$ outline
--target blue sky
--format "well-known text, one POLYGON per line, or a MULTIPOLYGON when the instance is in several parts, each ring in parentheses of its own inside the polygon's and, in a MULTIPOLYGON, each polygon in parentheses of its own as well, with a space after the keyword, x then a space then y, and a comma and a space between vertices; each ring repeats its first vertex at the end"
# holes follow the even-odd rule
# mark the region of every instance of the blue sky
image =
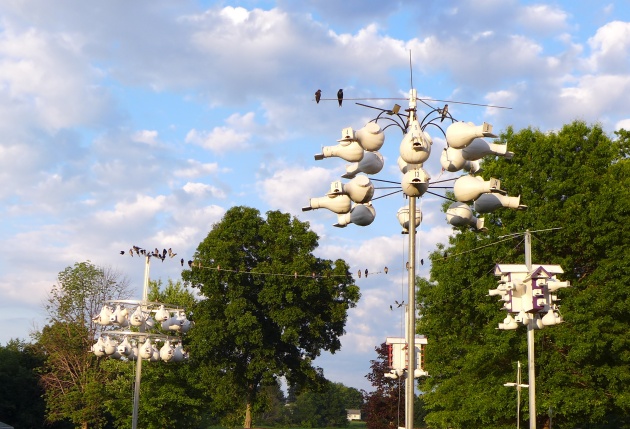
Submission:
MULTIPOLYGON (((140 297, 143 271, 141 260, 118 255, 132 245, 172 248, 187 258, 227 209, 237 204, 288 212, 308 222, 321 237, 318 256, 347 259, 353 270, 390 271, 356 280, 362 291, 361 303, 350 312, 341 352, 317 359, 329 379, 369 390, 366 375, 375 349, 386 337, 402 335, 402 312, 389 310, 389 304, 406 297, 406 237, 401 235, 395 212, 405 203, 400 194, 375 201, 377 219, 368 227, 333 228, 336 216, 325 210, 301 212, 310 197, 322 196, 344 171, 345 162, 339 159, 313 160, 322 147, 335 144, 343 127, 361 128, 375 113, 348 100, 341 109, 336 102, 313 102, 315 90, 322 89, 324 98, 333 98, 340 87, 348 98, 406 97, 410 87, 409 55, 411 51, 414 85, 420 97, 507 106, 512 109, 494 109, 449 103, 450 111, 457 120, 492 123, 496 132, 511 126, 554 130, 575 119, 601 123, 607 132, 630 127, 630 3, 626 0, 537 2, 517 0, 393 1, 352 0, 258 1, 199 1, 103 2, 11 0, 0 4, 0 181, 0 297, 1 343, 16 337, 24 338, 43 322, 42 304, 59 271, 82 260, 113 267, 129 278, 140 297)), ((440 210, 441 199, 428 195, 422 198, 423 222, 418 232, 418 257, 423 258, 452 231, 440 210)), ((382 151, 387 164, 378 179, 401 180, 396 161, 401 134, 390 128, 382 151)), ((433 133, 432 156, 424 166, 434 180, 440 176, 439 153, 446 146, 442 135, 433 133)), ((179 278, 179 263, 152 264, 152 278, 179 278)), ((374 105, 391 108, 392 100, 373 100, 374 105)), ((418 274, 429 275, 426 263, 418 274)))

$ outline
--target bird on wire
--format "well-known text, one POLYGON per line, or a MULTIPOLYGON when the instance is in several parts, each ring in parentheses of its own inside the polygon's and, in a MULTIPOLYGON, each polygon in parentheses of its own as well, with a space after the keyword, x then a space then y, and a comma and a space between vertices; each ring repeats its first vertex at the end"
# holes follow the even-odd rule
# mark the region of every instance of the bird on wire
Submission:
POLYGON ((340 107, 342 106, 343 96, 343 89, 339 89, 337 93, 338 102, 340 107))
POLYGON ((319 103, 320 101, 322 92, 321 89, 318 89, 315 93, 315 99, 316 103, 319 103))
POLYGON ((440 108, 441 118, 440 122, 444 122, 442 121, 447 117, 448 111, 448 104, 444 104, 446 105, 441 109, 440 108))

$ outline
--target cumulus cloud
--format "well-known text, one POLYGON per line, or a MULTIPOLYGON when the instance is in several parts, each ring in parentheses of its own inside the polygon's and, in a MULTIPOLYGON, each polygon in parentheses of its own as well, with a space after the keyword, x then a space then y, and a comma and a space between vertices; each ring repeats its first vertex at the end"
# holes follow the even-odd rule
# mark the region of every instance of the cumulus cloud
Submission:
POLYGON ((630 62, 627 60, 630 55, 630 22, 613 21, 599 28, 594 36, 588 39, 588 43, 592 52, 588 61, 591 71, 596 72, 616 74, 619 73, 628 73, 630 70, 630 62))
POLYGON ((244 115, 233 114, 226 120, 227 126, 216 127, 209 131, 199 131, 195 129, 190 130, 186 136, 186 142, 194 144, 216 153, 236 152, 247 150, 251 145, 250 141, 252 136, 251 130, 254 126, 253 120, 255 115, 252 111, 244 115))

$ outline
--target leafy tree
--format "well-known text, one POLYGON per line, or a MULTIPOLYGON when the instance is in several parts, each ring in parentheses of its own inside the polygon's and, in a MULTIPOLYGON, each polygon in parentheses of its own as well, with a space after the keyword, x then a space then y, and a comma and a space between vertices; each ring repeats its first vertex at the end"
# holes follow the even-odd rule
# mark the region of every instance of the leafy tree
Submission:
POLYGON ((0 398, 0 420, 8 424, 18 427, 44 427, 45 404, 42 398, 43 392, 38 383, 37 369, 43 364, 44 357, 40 350, 34 345, 17 339, 9 341, 5 346, 0 346, 0 398))
MULTIPOLYGON (((158 362, 148 362, 142 366, 142 376, 138 420, 143 428, 152 429, 159 429, 167 427, 198 427, 207 404, 196 376, 187 362, 158 362)), ((130 394, 133 390, 135 363, 108 360, 107 370, 115 376, 115 381, 108 386, 109 396, 106 407, 120 427, 131 426, 132 403, 130 394)), ((185 288, 180 281, 174 282, 170 278, 164 288, 161 280, 149 282, 148 300, 182 307, 187 310, 191 309, 196 301, 193 293, 185 288)), ((186 336, 183 336, 183 343, 186 344, 186 336)))
POLYGON ((45 303, 49 324, 34 336, 46 356, 40 380, 45 391, 47 418, 49 422, 68 420, 84 428, 91 427, 103 427, 106 420, 103 398, 105 391, 104 383, 107 374, 100 364, 98 359, 89 351, 100 328, 92 321, 92 317, 98 313, 105 300, 127 298, 129 294, 127 280, 111 269, 98 267, 88 262, 82 262, 67 268, 58 274, 58 282, 54 285, 45 303))
POLYGON ((316 390, 306 390, 299 394, 293 408, 292 419, 293 423, 302 427, 312 428, 327 427, 347 427, 349 424, 344 398, 347 393, 347 387, 340 383, 326 382, 323 387, 316 390))
POLYGON ((264 404, 255 417, 257 421, 264 425, 273 426, 284 424, 289 422, 289 418, 287 409, 285 396, 278 382, 274 383, 274 384, 263 386, 259 394, 260 400, 264 404))
MULTIPOLYGON (((537 418, 540 428, 546 423, 545 413, 551 407, 555 410, 553 428, 571 428, 586 425, 591 428, 630 428, 630 340, 629 333, 630 313, 630 225, 630 133, 622 130, 611 140, 598 125, 591 126, 577 120, 556 132, 543 132, 529 128, 516 132, 510 128, 500 137, 515 154, 514 160, 490 159, 483 162, 483 178, 498 177, 510 195, 520 195, 528 211, 501 210, 485 216, 489 230, 486 238, 464 229, 457 229, 447 246, 432 253, 431 281, 418 280, 418 303, 422 315, 417 328, 430 339, 425 365, 431 376, 420 383, 428 411, 427 422, 435 427, 472 428, 488 427, 506 428, 514 426, 515 391, 503 387, 503 383, 515 380, 515 361, 527 362, 525 327, 514 331, 498 331, 496 326, 505 316, 495 298, 486 296, 497 285, 493 270, 495 263, 524 263, 521 236, 504 237, 528 229, 533 231, 532 262, 561 265, 565 272, 563 278, 572 282, 572 287, 561 291, 561 310, 565 323, 535 332, 537 418)), ((523 418, 527 419, 528 409, 525 403, 523 418)))
POLYGON ((277 211, 269 211, 265 220, 255 208, 235 207, 228 211, 198 246, 191 269, 183 272, 183 278, 200 291, 202 298, 194 308, 196 327, 191 333, 191 353, 199 372, 220 408, 235 421, 244 417, 244 427, 252 427, 252 413, 260 404, 256 399, 261 387, 274 383, 277 377, 285 376, 290 384, 303 385, 323 380, 321 370, 313 367, 312 360, 325 350, 335 353, 341 346, 339 338, 344 332, 348 308, 353 307, 359 298, 359 292, 343 259, 333 262, 312 255, 318 244, 318 236, 308 228, 308 224, 277 211))
POLYGON ((388 353, 386 343, 382 343, 380 346, 375 348, 377 355, 377 359, 371 361, 371 372, 365 376, 376 390, 369 392, 364 392, 363 418, 366 422, 368 429, 387 429, 405 426, 405 413, 404 409, 405 399, 405 389, 404 378, 393 379, 385 377, 384 374, 389 372, 388 361, 388 353))

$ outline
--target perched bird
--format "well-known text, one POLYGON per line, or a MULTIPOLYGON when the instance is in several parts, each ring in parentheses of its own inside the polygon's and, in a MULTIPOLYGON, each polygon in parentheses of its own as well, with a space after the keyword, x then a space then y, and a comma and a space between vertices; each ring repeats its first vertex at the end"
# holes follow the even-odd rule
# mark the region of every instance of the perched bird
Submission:
POLYGON ((361 278, 361 270, 359 270, 358 273, 358 278, 361 278))
POLYGON ((190 260, 188 262, 189 267, 192 268, 193 262, 194 261, 190 260))
POLYGON ((182 257, 180 261, 182 268, 184 264, 184 260, 182 257))
POLYGON ((133 249, 130 249, 129 252, 130 256, 133 257, 133 249))
POLYGON ((420 264, 423 265, 424 263, 423 259, 420 259, 420 264))
POLYGON ((448 104, 444 104, 446 105, 440 110, 441 115, 441 119, 440 122, 444 122, 443 121, 446 117, 448 113, 448 104))
POLYGON ((368 269, 365 269, 365 276, 367 279, 368 275, 368 269))
POLYGON ((321 93, 322 93, 320 89, 318 89, 315 93, 315 97, 316 103, 320 103, 319 102, 321 98, 321 93))
POLYGON ((390 311, 394 309, 393 308, 392 305, 389 305, 390 311))
POLYGON ((385 274, 388 274, 388 267, 386 266, 385 265, 384 270, 385 274))
POLYGON ((162 255, 162 259, 163 259, 165 258, 167 254, 167 250, 165 249, 163 249, 162 255))
POLYGON ((337 93, 338 102, 340 107, 342 106, 343 96, 343 89, 339 89, 337 93))

